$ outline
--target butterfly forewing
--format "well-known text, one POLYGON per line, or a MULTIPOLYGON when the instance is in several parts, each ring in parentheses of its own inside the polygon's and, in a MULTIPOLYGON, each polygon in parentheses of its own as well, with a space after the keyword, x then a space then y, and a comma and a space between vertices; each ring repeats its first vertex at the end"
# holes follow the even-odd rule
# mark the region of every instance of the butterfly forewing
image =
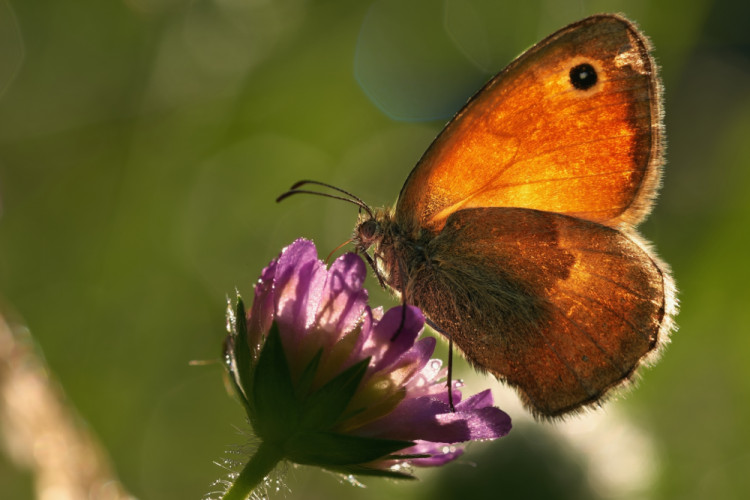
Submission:
POLYGON ((617 16, 606 15, 591 17, 563 29, 528 50, 478 92, 437 138, 411 173, 400 195, 396 211, 397 221, 409 232, 417 232, 421 227, 437 233, 451 213, 461 209, 475 207, 521 207, 555 212, 613 225, 622 222, 635 224, 647 213, 659 182, 662 152, 660 95, 656 68, 650 55, 648 43, 629 21, 617 16))

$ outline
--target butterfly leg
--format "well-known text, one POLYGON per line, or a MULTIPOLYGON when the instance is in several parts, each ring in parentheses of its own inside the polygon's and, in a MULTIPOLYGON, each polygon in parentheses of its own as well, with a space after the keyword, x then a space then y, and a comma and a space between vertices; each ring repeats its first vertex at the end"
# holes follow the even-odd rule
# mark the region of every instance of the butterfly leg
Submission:
POLYGON ((453 368, 453 355, 454 347, 453 336, 440 329, 435 323, 428 319, 426 319, 426 323, 434 330, 439 333, 448 338, 449 343, 448 360, 447 386, 448 390, 448 399, 451 412, 455 412, 455 408, 453 398, 452 386, 453 382, 452 374, 453 368))
POLYGON ((448 392, 448 396, 450 411, 454 413, 455 409, 453 401, 452 383, 453 357, 453 340, 452 336, 449 336, 448 366, 447 381, 448 392))
POLYGON ((363 251, 362 253, 370 266, 373 269, 374 273, 378 280, 381 287, 387 289, 385 281, 381 274, 378 270, 375 260, 368 253, 363 251))
MULTIPOLYGON (((376 261, 379 256, 375 253, 375 259, 364 251, 363 253, 368 263, 373 270, 381 286, 385 289, 387 289, 385 281, 378 269, 376 263, 376 261)), ((405 291, 401 291, 401 302, 402 306, 401 315, 401 320, 398 328, 391 338, 391 342, 395 340, 401 332, 406 320, 406 295, 405 291)), ((399 262, 399 272, 402 270, 399 262)))
MULTIPOLYGON (((406 305, 407 307, 406 297, 405 280, 401 279, 402 290, 401 291, 401 320, 399 326, 397 330, 391 338, 391 341, 395 341, 395 340, 401 332, 405 323, 406 319, 406 305)), ((397 260, 396 262, 398 267, 399 276, 404 276, 401 261, 397 260)))

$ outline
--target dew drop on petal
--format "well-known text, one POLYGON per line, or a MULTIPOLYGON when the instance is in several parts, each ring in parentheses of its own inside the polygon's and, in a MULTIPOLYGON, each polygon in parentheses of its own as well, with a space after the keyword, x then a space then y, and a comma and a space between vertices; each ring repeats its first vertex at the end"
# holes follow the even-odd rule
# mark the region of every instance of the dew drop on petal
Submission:
POLYGON ((228 333, 232 333, 235 329, 236 322, 236 318, 235 313, 231 300, 227 296, 227 305, 226 324, 226 328, 228 333))
POLYGON ((433 380, 438 377, 440 371, 442 367, 442 361, 439 359, 431 359, 426 367, 422 371, 423 376, 428 380, 433 380))
POLYGON ((394 464, 389 467, 389 470, 393 472, 400 472, 408 474, 412 473, 414 469, 409 462, 400 462, 394 464))
POLYGON ((350 475, 346 475, 342 476, 342 479, 346 482, 355 487, 363 488, 367 487, 364 484, 357 480, 357 479, 354 475, 348 474, 350 475))

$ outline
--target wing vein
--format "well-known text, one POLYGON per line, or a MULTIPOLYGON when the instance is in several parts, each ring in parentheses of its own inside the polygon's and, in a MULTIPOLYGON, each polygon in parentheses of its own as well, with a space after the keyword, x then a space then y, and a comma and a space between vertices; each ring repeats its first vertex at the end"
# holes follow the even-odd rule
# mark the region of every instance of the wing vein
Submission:
MULTIPOLYGON (((562 311, 562 310, 556 303, 552 302, 553 307, 559 312, 561 316, 577 330, 581 333, 601 352, 608 363, 615 369, 622 370, 623 368, 616 363, 612 354, 607 351, 593 338, 589 332, 570 317, 562 311)), ((577 301, 571 297, 568 297, 581 307, 588 308, 583 302, 577 301)), ((572 294, 579 298, 582 298, 577 294, 572 294)), ((587 298, 584 295, 583 298, 587 298)))

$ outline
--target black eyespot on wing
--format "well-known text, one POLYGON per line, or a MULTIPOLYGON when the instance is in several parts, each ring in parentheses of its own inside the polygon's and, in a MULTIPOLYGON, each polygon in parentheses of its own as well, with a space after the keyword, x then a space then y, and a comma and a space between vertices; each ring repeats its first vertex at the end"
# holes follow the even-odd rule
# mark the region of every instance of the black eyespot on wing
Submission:
POLYGON ((598 77, 596 71, 592 65, 587 63, 583 63, 578 65, 577 65, 571 69, 569 74, 571 83, 577 90, 587 90, 592 87, 597 83, 598 77))

